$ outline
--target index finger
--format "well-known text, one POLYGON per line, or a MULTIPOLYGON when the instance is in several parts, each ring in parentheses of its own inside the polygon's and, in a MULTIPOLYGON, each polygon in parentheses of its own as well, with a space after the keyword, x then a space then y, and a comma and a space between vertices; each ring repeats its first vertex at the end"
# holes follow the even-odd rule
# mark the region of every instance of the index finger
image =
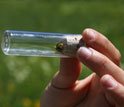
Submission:
POLYGON ((100 77, 101 77, 106 74, 112 75, 116 80, 124 85, 124 71, 111 61, 110 59, 99 52, 95 51, 96 50, 89 48, 91 49, 83 47, 79 49, 77 53, 78 59, 82 62, 93 71, 100 77))
POLYGON ((111 60, 117 65, 120 66, 121 55, 117 48, 102 34, 92 29, 88 29, 90 28, 86 29, 83 31, 83 39, 88 46, 98 51, 106 56, 111 60))

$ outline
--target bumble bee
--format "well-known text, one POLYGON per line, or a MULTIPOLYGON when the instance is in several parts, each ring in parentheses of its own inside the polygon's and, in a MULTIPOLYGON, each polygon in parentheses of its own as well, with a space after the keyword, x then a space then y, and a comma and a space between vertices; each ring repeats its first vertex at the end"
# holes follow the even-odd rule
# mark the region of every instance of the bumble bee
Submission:
POLYGON ((64 44, 60 42, 61 43, 57 43, 55 49, 59 51, 62 51, 64 47, 64 44))

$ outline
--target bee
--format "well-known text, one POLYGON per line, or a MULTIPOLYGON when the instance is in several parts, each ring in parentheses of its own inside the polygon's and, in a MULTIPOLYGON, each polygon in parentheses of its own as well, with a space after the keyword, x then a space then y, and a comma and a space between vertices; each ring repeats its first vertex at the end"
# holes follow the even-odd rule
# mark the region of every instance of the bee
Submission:
POLYGON ((60 42, 61 43, 57 43, 55 49, 59 51, 62 51, 64 48, 64 44, 60 42))

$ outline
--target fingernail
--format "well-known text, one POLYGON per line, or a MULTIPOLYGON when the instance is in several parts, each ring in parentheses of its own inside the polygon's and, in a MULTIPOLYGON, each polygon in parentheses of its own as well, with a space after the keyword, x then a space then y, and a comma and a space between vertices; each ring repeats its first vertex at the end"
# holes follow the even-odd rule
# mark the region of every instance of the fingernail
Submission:
POLYGON ((92 40, 95 39, 96 35, 91 29, 87 29, 86 32, 87 38, 88 40, 92 40))
POLYGON ((87 49, 89 48, 83 47, 81 47, 78 49, 77 56, 79 59, 83 59, 81 58, 86 59, 91 56, 91 50, 87 49))
POLYGON ((112 78, 112 77, 108 75, 107 74, 104 78, 103 86, 108 89, 113 89, 117 86, 117 82, 113 79, 112 78))

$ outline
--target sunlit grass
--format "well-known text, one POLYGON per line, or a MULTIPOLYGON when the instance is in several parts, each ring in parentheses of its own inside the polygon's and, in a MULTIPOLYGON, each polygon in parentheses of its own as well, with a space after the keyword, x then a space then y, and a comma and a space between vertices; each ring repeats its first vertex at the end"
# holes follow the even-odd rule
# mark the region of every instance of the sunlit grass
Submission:
MULTIPOLYGON (((42 2, 39 0, 34 1, 26 0, 8 0, 7 2, 3 1, 0 2, 0 8, 1 6, 0 13, 1 13, 0 20, 0 38, 6 29, 15 30, 33 31, 48 32, 71 33, 81 33, 85 28, 90 27, 95 29, 106 35, 115 45, 122 53, 122 68, 124 68, 124 63, 123 65, 124 59, 123 55, 124 53, 123 49, 124 31, 124 6, 121 0, 116 1, 116 0, 105 1, 101 0, 90 1, 90 0, 84 2, 78 1, 69 2, 65 1, 51 3, 49 2, 42 2)), ((50 81, 55 73, 59 70, 59 58, 35 57, 27 57, 7 56, 3 55, 1 51, 0 56, 0 107, 20 107, 27 106, 38 107, 40 103, 40 99, 43 92, 46 86, 50 81)), ((87 67, 83 66, 81 75, 79 79, 82 79, 92 73, 87 67)))

